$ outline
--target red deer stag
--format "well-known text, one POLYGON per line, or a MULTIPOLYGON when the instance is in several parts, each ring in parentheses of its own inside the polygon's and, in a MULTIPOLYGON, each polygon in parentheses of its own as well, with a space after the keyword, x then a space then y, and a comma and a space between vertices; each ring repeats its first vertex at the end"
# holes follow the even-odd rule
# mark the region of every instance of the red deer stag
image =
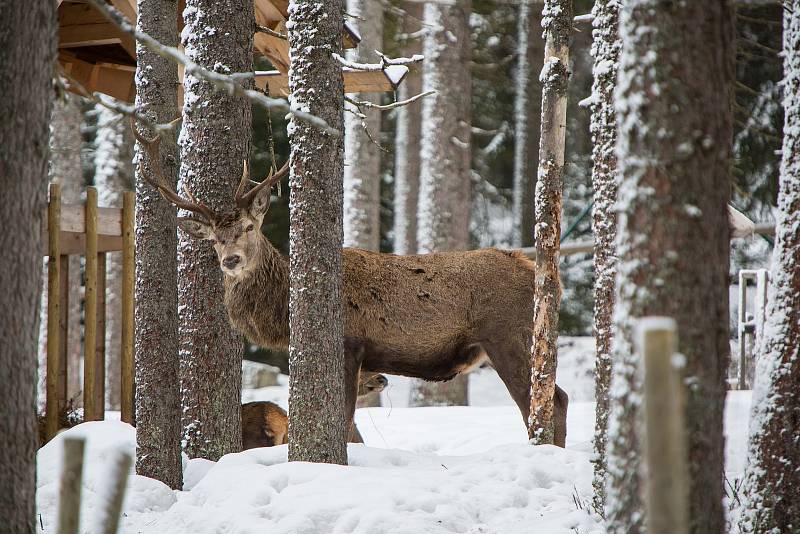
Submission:
MULTIPOLYGON (((360 370, 408 376, 433 381, 445 381, 467 371, 488 357, 527 422, 530 408, 531 369, 530 354, 534 306, 534 264, 519 252, 488 249, 401 256, 346 247, 343 251, 343 285, 345 321, 346 414, 352 423, 360 370)), ((219 214, 195 199, 187 187, 185 199, 169 186, 160 167, 159 138, 145 139, 133 126, 136 137, 148 153, 153 173, 141 175, 171 203, 195 214, 198 218, 178 217, 178 227, 195 238, 212 241, 224 273, 225 303, 232 325, 254 343, 265 348, 288 348, 289 339, 289 260, 274 247, 259 230, 270 203, 271 188, 288 172, 288 163, 259 183, 250 182, 246 161, 235 197, 235 209, 219 214)), ((557 387, 555 396, 556 444, 565 445, 567 394, 557 387)))

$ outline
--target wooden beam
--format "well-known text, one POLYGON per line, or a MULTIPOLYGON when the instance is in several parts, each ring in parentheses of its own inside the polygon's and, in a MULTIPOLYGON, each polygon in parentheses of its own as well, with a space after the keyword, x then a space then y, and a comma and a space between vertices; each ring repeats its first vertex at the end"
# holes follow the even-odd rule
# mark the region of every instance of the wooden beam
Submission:
POLYGON ((97 23, 86 23, 71 25, 61 25, 59 29, 59 49, 114 44, 120 44, 129 54, 132 58, 136 58, 135 51, 135 44, 133 38, 123 32, 114 24, 107 21, 97 23))
POLYGON ((59 423, 58 416, 58 377, 60 353, 59 344, 60 290, 68 291, 68 288, 60 288, 60 261, 61 255, 59 237, 60 209, 61 192, 59 184, 51 184, 47 218, 49 231, 48 246, 48 290, 47 313, 47 345, 45 433, 48 441, 54 437, 58 430, 59 423))
MULTIPOLYGON (((116 236, 122 236, 122 210, 119 208, 98 207, 97 210, 97 235, 116 236)), ((85 206, 79 205, 61 204, 60 228, 62 232, 67 232, 84 233, 86 229, 85 220, 85 206)))
POLYGON ((97 304, 97 290, 98 274, 97 229, 98 214, 97 209, 97 190, 93 187, 87 188, 85 217, 86 239, 84 297, 84 359, 83 374, 84 378, 83 393, 84 421, 91 421, 98 420, 99 411, 96 405, 96 387, 97 383, 96 368, 97 304))
MULTIPOLYGON (((91 92, 99 92, 128 103, 132 102, 135 96, 134 77, 135 67, 123 65, 110 65, 106 63, 100 63, 94 64, 77 58, 65 49, 59 53, 59 62, 68 74, 76 79, 83 87, 91 92)), ((68 85, 68 89, 77 94, 81 94, 80 89, 68 85)))
MULTIPOLYGON (((396 88, 388 77, 382 71, 362 71, 344 70, 345 93, 368 93, 394 91, 396 88)), ((271 96, 285 96, 289 94, 288 81, 288 76, 280 71, 259 71, 255 73, 256 85, 263 89, 268 83, 271 96)))
POLYGON ((122 319, 121 348, 121 372, 120 389, 121 421, 134 424, 134 299, 135 253, 134 228, 135 224, 135 193, 130 191, 123 194, 123 255, 122 266, 123 270, 122 283, 122 306, 121 315, 122 319))

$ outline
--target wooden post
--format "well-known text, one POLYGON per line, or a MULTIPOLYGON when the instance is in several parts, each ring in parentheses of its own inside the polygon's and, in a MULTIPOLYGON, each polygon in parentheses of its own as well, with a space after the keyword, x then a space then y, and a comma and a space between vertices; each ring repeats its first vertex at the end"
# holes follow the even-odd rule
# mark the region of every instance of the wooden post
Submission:
POLYGON ((105 359, 106 341, 105 337, 106 329, 106 253, 101 252, 97 254, 97 299, 96 346, 95 373, 95 415, 98 420, 103 420, 105 415, 105 359))
POLYGON ((48 441, 58 432, 58 388, 59 352, 60 284, 60 244, 59 240, 60 232, 61 195, 59 184, 51 184, 48 208, 48 290, 47 313, 47 356, 46 379, 46 411, 45 415, 46 437, 48 441))
MULTIPOLYGON (((69 314, 69 296, 70 292, 69 281, 69 255, 61 255, 59 260, 60 266, 59 281, 60 292, 59 315, 59 357, 58 380, 58 403, 59 427, 62 420, 66 418, 68 403, 70 396, 68 376, 69 360, 68 362, 69 314)), ((79 318, 73 318, 73 320, 79 320, 79 318)))
POLYGON ((111 474, 111 485, 110 489, 111 493, 108 497, 105 508, 101 513, 104 514, 101 523, 101 534, 116 534, 118 530, 119 522, 122 512, 122 508, 128 477, 133 461, 132 457, 127 453, 121 453, 114 465, 114 470, 111 474))
POLYGON ((688 479, 688 464, 684 418, 684 394, 682 382, 682 363, 677 352, 677 328, 674 319, 666 317, 644 317, 637 322, 637 336, 639 351, 643 355, 645 372, 644 383, 645 435, 644 444, 647 473, 646 504, 647 534, 688 534, 688 510, 689 506, 688 479))
POLYGON ((97 316, 97 204, 97 190, 93 186, 86 189, 85 220, 85 237, 86 247, 85 256, 84 331, 84 421, 98 420, 98 411, 96 405, 96 338, 97 316))
POLYGON ((123 249, 122 314, 121 380, 121 421, 133 424, 134 418, 134 348, 133 344, 134 334, 134 276, 135 272, 134 255, 135 192, 124 192, 123 197, 122 228, 123 249))
POLYGON ((81 498, 81 486, 85 441, 77 438, 64 438, 64 460, 60 483, 58 522, 58 534, 77 534, 79 530, 80 504, 81 498))

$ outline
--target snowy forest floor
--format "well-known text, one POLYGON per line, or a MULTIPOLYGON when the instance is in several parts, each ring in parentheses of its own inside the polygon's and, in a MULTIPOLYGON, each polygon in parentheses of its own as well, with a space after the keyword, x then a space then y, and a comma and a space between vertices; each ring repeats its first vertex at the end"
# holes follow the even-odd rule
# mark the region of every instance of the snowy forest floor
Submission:
MULTIPOLYGON (((470 407, 406 408, 408 379, 393 376, 384 395, 384 407, 357 410, 356 420, 366 445, 349 445, 349 467, 286 462, 287 446, 251 450, 223 457, 219 462, 184 459, 184 491, 172 491, 156 480, 130 475, 121 532, 128 533, 357 533, 504 533, 541 532, 552 533, 603 533, 602 520, 591 510, 591 440, 594 424, 593 379, 593 344, 591 338, 567 338, 561 341, 558 383, 570 394, 567 449, 528 445, 525 427, 503 384, 491 369, 480 370, 470 375, 470 407)), ((87 438, 81 532, 98 532, 97 513, 108 494, 108 473, 117 450, 135 451, 135 429, 116 420, 83 424, 61 434, 38 452, 37 503, 40 516, 39 532, 54 533, 63 437, 80 435, 87 438)), ((750 392, 729 392, 725 415, 727 479, 734 484, 744 469, 750 392)), ((285 406, 287 392, 284 379, 279 386, 244 391, 243 401, 271 400, 285 406)))

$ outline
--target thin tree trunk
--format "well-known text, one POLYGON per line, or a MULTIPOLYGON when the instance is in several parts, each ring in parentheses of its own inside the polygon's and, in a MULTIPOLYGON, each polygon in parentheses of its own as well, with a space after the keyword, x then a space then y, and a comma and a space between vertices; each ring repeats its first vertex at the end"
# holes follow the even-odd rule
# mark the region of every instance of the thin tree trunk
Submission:
POLYGON ((48 122, 50 118, 52 94, 52 66, 56 56, 56 4, 49 0, 26 2, 1 2, 0 10, 0 114, 5 119, 0 126, 0 187, 3 192, 3 207, 0 211, 0 274, 0 339, 4 345, 0 353, 0 404, 4 412, 0 422, 0 514, 4 531, 13 534, 32 534, 36 532, 35 508, 36 476, 35 460, 38 440, 36 408, 38 310, 40 297, 42 240, 40 232, 46 203, 48 148, 48 122))
MULTIPOLYGON (((417 253, 417 210, 419 191, 421 119, 421 103, 415 103, 397 109, 396 121, 394 195, 394 253, 404 255, 417 253)), ((419 69, 412 69, 398 89, 398 100, 404 100, 422 92, 422 75, 419 69)), ((403 8, 415 23, 411 28, 406 28, 406 34, 419 30, 419 21, 423 16, 423 3, 410 1, 403 4, 403 8)), ((422 41, 418 37, 410 40, 404 49, 409 56, 422 53, 422 41)))
MULTIPOLYGON (((95 141, 95 184, 98 190, 98 202, 101 206, 121 208, 123 192, 131 190, 133 186, 133 138, 128 121, 107 109, 98 105, 97 135, 95 141)), ((122 305, 122 256, 120 252, 107 253, 106 296, 106 375, 106 403, 109 410, 120 410, 120 405, 122 316, 120 312, 122 305)))
POLYGON ((675 5, 654 0, 621 5, 619 28, 621 43, 617 96, 618 151, 621 180, 618 195, 618 270, 612 348, 614 373, 610 393, 607 500, 605 509, 608 533, 644 533, 645 523, 642 500, 641 457, 641 359, 633 343, 632 319, 649 315, 672 316, 678 324, 679 352, 685 356, 688 389, 685 415, 689 455, 690 497, 690 528, 693 533, 712 534, 724 532, 723 491, 723 448, 722 421, 729 353, 729 311, 728 298, 729 232, 726 207, 729 199, 732 134, 732 91, 734 78, 733 11, 730 3, 722 0, 675 5))
MULTIPOLYGON (((141 173, 150 171, 151 163, 145 151, 140 146, 137 150, 135 236, 135 381, 137 438, 136 467, 137 474, 160 480, 175 490, 182 487, 181 450, 181 417, 178 344, 176 229, 175 209, 145 181, 141 173)), ((159 123, 169 122, 178 115, 177 98, 178 71, 175 62, 159 56, 137 42, 136 106, 145 111, 152 120, 159 123)), ((138 28, 167 45, 175 46, 178 40, 176 3, 168 0, 138 0, 138 28)), ((172 137, 161 143, 161 162, 166 176, 174 185, 177 171, 177 148, 172 137)))
MULTIPOLYGON (((50 121, 50 162, 48 174, 50 183, 60 183, 62 204, 81 205, 84 186, 81 159, 81 134, 82 112, 77 96, 68 93, 53 103, 50 121)), ((69 273, 68 280, 68 287, 61 289, 68 291, 67 372, 67 398, 75 401, 74 407, 79 407, 82 403, 82 371, 81 288, 81 264, 79 255, 71 255, 68 262, 69 273)), ((39 390, 43 400, 45 390, 47 343, 47 273, 44 271, 42 279, 43 288, 40 313, 39 344, 39 390)))
POLYGON ((611 349, 616 267, 615 263, 616 253, 614 242, 616 235, 616 218, 614 207, 617 198, 616 119, 614 108, 614 96, 620 45, 618 30, 619 4, 614 0, 597 0, 593 9, 593 37, 592 54, 594 58, 592 115, 590 128, 593 142, 593 162, 592 179, 594 190, 594 199, 592 225, 595 241, 593 260, 595 275, 594 334, 596 346, 595 371, 596 410, 594 445, 595 456, 593 485, 595 509, 602 509, 604 505, 604 488, 606 476, 606 450, 609 408, 609 388, 611 380, 611 349))
POLYGON ((569 41, 572 24, 572 0, 545 0, 542 14, 545 42, 544 66, 540 77, 543 81, 541 125, 538 174, 535 203, 535 265, 536 269, 532 359, 532 386, 529 436, 536 444, 552 444, 554 440, 554 423, 553 419, 557 356, 558 321, 561 295, 559 259, 565 144, 569 55, 569 41))
MULTIPOLYGON (((181 384, 183 395, 184 435, 185 450, 190 457, 202 457, 215 461, 223 455, 241 450, 241 365, 243 353, 243 338, 230 326, 224 303, 224 292, 219 261, 209 242, 199 241, 181 232, 179 239, 179 267, 178 280, 180 324, 181 384)), ((241 176, 244 162, 248 160, 251 131, 251 110, 249 100, 221 93, 210 84, 190 75, 184 77, 184 120, 180 138, 181 150, 180 182, 200 200, 220 214, 234 210, 233 194, 241 176)), ((214 0, 188 0, 184 13, 186 54, 193 61, 207 68, 231 73, 252 72, 252 61, 254 16, 252 0, 221 2, 214 0)))
POLYGON ((537 170, 536 163, 539 159, 539 142, 540 138, 542 86, 538 76, 543 66, 544 50, 544 43, 541 32, 542 4, 541 0, 523 0, 519 8, 517 34, 518 59, 515 80, 516 87, 514 116, 515 126, 514 165, 513 169, 514 177, 512 216, 512 242, 515 247, 532 246, 534 242, 534 196, 537 179, 537 170))
POLYGON ((763 339, 757 364, 756 383, 754 388, 747 467, 743 487, 743 509, 740 525, 742 532, 769 533, 795 532, 800 530, 800 392, 800 268, 800 156, 797 149, 800 138, 800 3, 795 0, 785 3, 783 41, 785 77, 783 86, 785 113, 782 165, 779 182, 776 243, 773 253, 773 275, 763 339))
MULTIPOLYGON (((421 122, 425 127, 422 129, 417 244, 420 253, 451 250, 466 250, 469 246, 469 228, 471 205, 471 73, 468 67, 471 60, 471 33, 469 23, 471 0, 458 0, 449 4, 425 3, 424 20, 427 30, 424 41, 423 85, 425 90, 438 91, 423 100, 421 122)), ((416 379, 412 385, 409 402, 413 406, 442 405, 468 405, 468 379, 465 373, 448 382, 427 382, 416 379)))
MULTIPOLYGON (((381 112, 374 110, 366 110, 366 119, 361 119, 352 113, 345 113, 344 220, 344 246, 378 251, 380 243, 380 226, 379 209, 380 205, 381 153, 376 141, 380 138, 381 112)), ((352 22, 362 37, 358 47, 348 52, 348 58, 356 62, 369 63, 379 60, 374 50, 383 50, 383 4, 373 0, 347 0, 347 12, 354 17, 352 22)), ((380 104, 381 93, 370 93, 348 96, 380 104)), ((347 105, 351 110, 357 111, 353 105, 347 105)))
MULTIPOLYGON (((342 290, 343 188, 344 139, 326 134, 302 122, 293 119, 290 126, 291 163, 290 188, 290 332, 289 355, 290 374, 289 389, 289 460, 346 464, 348 426, 345 415, 342 290)), ((300 0, 290 12, 290 101, 293 108, 303 109, 322 118, 332 127, 343 131, 343 82, 340 65, 331 57, 331 53, 341 53, 342 40, 343 6, 341 0, 328 0, 322 3, 300 0)))

